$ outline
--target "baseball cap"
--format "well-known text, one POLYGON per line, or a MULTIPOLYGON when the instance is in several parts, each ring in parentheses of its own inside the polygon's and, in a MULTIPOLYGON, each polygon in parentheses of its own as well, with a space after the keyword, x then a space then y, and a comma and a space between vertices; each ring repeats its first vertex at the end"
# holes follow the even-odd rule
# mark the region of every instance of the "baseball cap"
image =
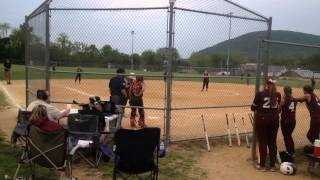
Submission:
POLYGON ((270 78, 271 79, 268 79, 267 83, 272 84, 276 84, 277 82, 277 81, 270 78))

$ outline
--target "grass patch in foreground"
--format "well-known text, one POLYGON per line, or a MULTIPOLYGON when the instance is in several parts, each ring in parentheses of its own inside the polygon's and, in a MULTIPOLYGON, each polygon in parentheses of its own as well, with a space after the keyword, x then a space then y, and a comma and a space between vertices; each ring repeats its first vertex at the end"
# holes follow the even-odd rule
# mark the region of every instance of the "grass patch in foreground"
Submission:
MULTIPOLYGON (((4 179, 5 175, 7 175, 12 178, 14 174, 18 164, 18 159, 19 159, 15 152, 16 152, 11 145, 4 141, 4 139, 2 135, 0 135, 0 179, 4 179)), ((53 180, 57 179, 57 177, 56 173, 47 169, 37 167, 36 170, 36 177, 37 179, 46 180, 53 180)), ((30 169, 28 165, 22 165, 18 177, 24 177, 32 175, 30 169)))
MULTIPOLYGON (((159 158, 159 169, 160 167, 159 176, 159 180, 169 180, 171 179, 178 180, 207 179, 206 172, 196 165, 203 152, 203 150, 198 146, 194 144, 198 142, 182 142, 184 143, 173 144, 171 145, 167 154, 165 158, 159 158)), ((112 177, 112 163, 108 162, 110 163, 100 165, 100 171, 104 172, 104 177, 112 177)))

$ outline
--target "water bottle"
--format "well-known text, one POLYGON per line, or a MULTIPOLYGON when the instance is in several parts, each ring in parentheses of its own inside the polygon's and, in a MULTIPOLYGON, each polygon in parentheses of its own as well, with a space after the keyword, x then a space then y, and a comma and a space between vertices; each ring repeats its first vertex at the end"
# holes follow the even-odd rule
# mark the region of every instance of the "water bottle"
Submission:
POLYGON ((160 144, 159 151, 159 156, 160 158, 165 156, 166 152, 165 146, 163 140, 160 144))

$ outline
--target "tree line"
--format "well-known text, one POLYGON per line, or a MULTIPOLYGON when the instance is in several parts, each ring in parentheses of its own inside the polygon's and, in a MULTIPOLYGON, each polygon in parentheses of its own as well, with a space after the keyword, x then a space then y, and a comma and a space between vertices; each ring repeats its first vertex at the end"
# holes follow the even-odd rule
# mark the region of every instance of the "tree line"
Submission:
MULTIPOLYGON (((99 48, 94 44, 87 44, 83 42, 74 41, 72 42, 69 38, 67 34, 63 33, 58 35, 55 41, 50 43, 50 60, 60 65, 73 65, 101 66, 105 67, 109 65, 117 66, 122 65, 131 65, 131 54, 122 53, 118 50, 113 48, 111 45, 107 44, 99 48)), ((140 66, 145 67, 163 67, 164 62, 167 60, 166 53, 167 55, 167 48, 160 48, 156 50, 146 50, 140 54, 136 53, 132 55, 134 66, 136 67, 140 66)), ((181 60, 180 56, 177 50, 175 48, 174 53, 175 60, 174 63, 178 64, 181 60)))
MULTIPOLYGON (((50 60, 53 64, 61 66, 75 66, 79 65, 88 67, 93 66, 99 67, 118 66, 122 66, 127 65, 128 68, 131 63, 131 58, 133 58, 134 66, 138 68, 148 67, 149 70, 163 70, 163 68, 167 59, 167 48, 163 47, 155 50, 146 50, 140 54, 136 53, 132 55, 121 52, 108 44, 105 45, 100 48, 93 44, 88 44, 83 42, 70 40, 70 39, 66 33, 60 33, 50 44, 50 60)), ((0 23, 0 60, 10 58, 13 63, 24 64, 26 29, 22 24, 17 28, 13 28, 7 23, 0 23)), ((208 55, 210 54, 196 52, 192 53, 190 57, 182 59, 177 49, 174 49, 174 59, 173 64, 174 70, 179 66, 199 67, 220 68, 225 68, 227 56, 226 53, 208 55)), ((307 57, 271 57, 270 64, 277 65, 282 65, 291 68, 304 68, 314 70, 320 70, 320 53, 307 57)), ((37 61, 43 61, 44 53, 43 55, 44 45, 41 38, 31 32, 30 35, 30 53, 38 55, 31 58, 37 61)), ((229 63, 230 67, 238 67, 242 64, 257 61, 254 59, 249 59, 240 52, 238 51, 232 51, 229 58, 229 63)))

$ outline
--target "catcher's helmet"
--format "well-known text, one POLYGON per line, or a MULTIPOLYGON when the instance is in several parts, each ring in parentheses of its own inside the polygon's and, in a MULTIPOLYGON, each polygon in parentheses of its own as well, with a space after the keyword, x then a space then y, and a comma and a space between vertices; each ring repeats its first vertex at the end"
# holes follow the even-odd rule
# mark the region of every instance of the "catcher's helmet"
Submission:
POLYGON ((294 175, 296 172, 296 168, 293 163, 288 162, 284 162, 280 165, 280 169, 281 173, 283 173, 285 175, 294 175))

